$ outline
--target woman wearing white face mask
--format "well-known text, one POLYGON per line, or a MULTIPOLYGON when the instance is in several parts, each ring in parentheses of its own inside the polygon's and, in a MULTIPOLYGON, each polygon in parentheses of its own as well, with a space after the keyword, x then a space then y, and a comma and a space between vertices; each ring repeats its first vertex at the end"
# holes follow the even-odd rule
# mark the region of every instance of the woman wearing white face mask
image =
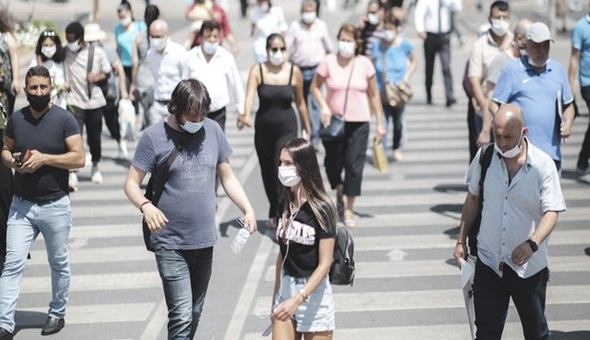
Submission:
POLYGON ((267 58, 265 43, 268 36, 274 33, 278 33, 284 36, 288 28, 283 11, 280 6, 273 6, 270 0, 258 0, 257 2, 258 6, 251 11, 250 18, 252 25, 251 35, 254 41, 254 54, 255 62, 264 62, 267 58))
POLYGON ((66 81, 66 75, 63 62, 64 58, 64 53, 61 40, 55 31, 48 29, 41 33, 38 40, 35 51, 36 57, 31 60, 30 67, 41 65, 46 67, 51 73, 53 90, 51 94, 51 100, 53 104, 65 109, 67 104, 66 99, 69 89, 69 85, 66 81))
POLYGON ((279 201, 282 194, 277 177, 277 172, 280 148, 284 143, 297 137, 297 118, 292 107, 293 101, 296 103, 302 125, 309 140, 311 131, 307 108, 303 95, 303 80, 300 68, 288 61, 284 38, 278 34, 271 34, 266 41, 268 61, 253 66, 250 70, 247 85, 244 109, 244 114, 238 116, 238 128, 240 129, 246 126, 252 127, 251 112, 255 94, 257 91, 260 103, 255 122, 255 144, 266 194, 270 205, 268 228, 272 229, 276 228, 279 201))
MULTIPOLYGON (((401 21, 391 13, 386 16, 384 23, 384 29, 381 33, 381 38, 379 43, 374 45, 372 54, 375 67, 377 71, 376 75, 380 93, 383 91, 385 82, 393 84, 398 84, 402 83, 409 84, 417 66, 417 62, 413 47, 410 42, 401 36, 401 21)), ((404 130, 404 119, 403 117, 405 106, 395 107, 386 104, 383 108, 384 113, 385 129, 387 130, 388 121, 391 119, 393 126, 392 146, 393 152, 393 159, 396 161, 402 161, 402 154, 400 149, 404 130)), ((387 145, 386 138, 383 138, 383 143, 384 149, 387 145)))
POLYGON ((362 16, 359 25, 360 33, 362 42, 361 45, 360 54, 371 57, 372 46, 378 41, 377 33, 382 29, 382 18, 384 9, 382 3, 377 0, 370 0, 367 6, 367 13, 362 16))
MULTIPOLYGON (((147 27, 145 23, 141 21, 137 21, 133 19, 133 14, 130 3, 126 0, 122 0, 117 9, 119 23, 115 28, 115 37, 117 44, 117 51, 126 76, 126 88, 131 88, 131 82, 133 78, 133 57, 134 41, 139 34, 147 32, 147 27)), ((133 93, 130 94, 137 111, 137 101, 134 97, 133 93)))
POLYGON ((361 195, 361 185, 370 127, 371 111, 377 120, 376 133, 378 138, 382 138, 385 133, 382 122, 383 114, 376 78, 376 70, 372 63, 367 57, 358 55, 359 32, 355 27, 349 24, 344 24, 340 29, 338 35, 338 53, 329 55, 319 64, 316 74, 311 86, 311 91, 321 110, 321 119, 324 126, 328 125, 332 115, 343 116, 345 123, 344 139, 337 141, 322 141, 326 151, 325 162, 326 172, 332 189, 336 189, 337 202, 340 209, 344 209, 343 214, 344 224, 349 227, 356 227, 353 209, 355 197, 361 195), (328 96, 324 99, 320 89, 325 83, 328 96), (345 208, 343 196, 347 196, 345 208), (343 169, 345 172, 344 181, 342 177, 343 169))
POLYGON ((277 237, 280 250, 276 260, 275 279, 272 302, 272 318, 273 338, 278 339, 323 339, 331 339, 335 328, 334 315, 334 304, 331 286, 328 277, 334 249, 337 214, 336 208, 325 191, 315 151, 312 145, 306 140, 299 138, 285 144, 280 154, 279 178, 286 191, 281 211, 277 237))

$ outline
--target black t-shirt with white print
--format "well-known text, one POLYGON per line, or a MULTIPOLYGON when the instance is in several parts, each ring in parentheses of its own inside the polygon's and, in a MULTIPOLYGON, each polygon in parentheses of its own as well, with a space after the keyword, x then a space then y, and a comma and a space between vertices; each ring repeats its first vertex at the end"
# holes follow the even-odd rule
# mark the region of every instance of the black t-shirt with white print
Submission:
POLYGON ((319 264, 319 245, 320 239, 327 238, 335 238, 335 228, 332 226, 328 232, 322 229, 309 204, 306 202, 301 207, 294 219, 292 225, 288 230, 288 237, 285 239, 285 230, 280 219, 277 231, 278 242, 280 247, 281 255, 284 260, 284 270, 290 276, 299 278, 304 277, 309 277, 319 264), (288 244, 288 253, 286 259, 284 258, 287 251, 287 242, 288 244))

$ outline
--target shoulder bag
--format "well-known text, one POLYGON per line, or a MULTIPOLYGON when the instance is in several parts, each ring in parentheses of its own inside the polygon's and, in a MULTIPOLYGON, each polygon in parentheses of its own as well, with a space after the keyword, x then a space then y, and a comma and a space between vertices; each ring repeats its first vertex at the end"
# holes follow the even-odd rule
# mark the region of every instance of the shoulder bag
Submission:
POLYGON ((334 142, 342 140, 344 137, 345 123, 344 118, 346 111, 347 101, 350 84, 353 73, 356 60, 356 56, 352 65, 351 70, 347 84, 346 89, 344 106, 343 110, 342 115, 336 115, 332 114, 330 118, 330 122, 328 126, 321 126, 319 133, 320 139, 324 142, 334 142))
MULTIPOLYGON (((153 205, 157 206, 164 189, 164 187, 169 177, 169 170, 176 159, 187 143, 183 136, 177 145, 173 149, 163 165, 159 168, 158 166, 154 169, 146 186, 146 190, 144 195, 146 199, 150 200, 153 205)), ((145 220, 145 215, 142 218, 142 228, 144 243, 147 250, 153 252, 154 250, 151 244, 151 232, 145 220)))
POLYGON ((413 92, 409 84, 403 82, 399 84, 394 84, 388 81, 387 73, 386 50, 382 50, 382 63, 381 72, 383 85, 383 89, 381 91, 381 97, 382 103, 385 107, 398 108, 404 107, 411 99, 413 95, 413 92))

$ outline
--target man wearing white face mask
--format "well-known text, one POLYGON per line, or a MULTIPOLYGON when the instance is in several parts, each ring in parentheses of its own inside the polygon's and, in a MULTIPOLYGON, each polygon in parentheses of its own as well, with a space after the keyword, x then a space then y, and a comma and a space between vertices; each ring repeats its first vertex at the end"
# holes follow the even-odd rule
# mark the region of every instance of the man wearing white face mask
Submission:
POLYGON ((509 30, 510 14, 509 5, 506 1, 498 0, 491 4, 488 20, 491 26, 487 33, 480 37, 474 44, 469 61, 469 66, 468 75, 472 90, 473 96, 469 98, 467 116, 469 136, 469 142, 470 160, 472 160, 476 153, 479 146, 490 141, 490 127, 491 117, 481 114, 487 110, 487 101, 482 86, 483 82, 486 78, 488 66, 496 55, 510 48, 513 36, 509 30), (483 118, 489 118, 490 121, 483 122, 483 118))
POLYGON ((463 209, 458 240, 453 254, 460 268, 467 255, 466 239, 478 216, 480 195, 484 196, 480 227, 477 237, 478 250, 476 254, 478 258, 475 269, 474 286, 475 323, 477 328, 476 337, 480 339, 501 339, 511 297, 518 312, 525 339, 549 339, 549 332, 545 315, 546 290, 549 277, 547 244, 549 236, 556 226, 559 214, 567 209, 561 190, 558 173, 550 157, 529 141, 522 111, 515 104, 505 104, 495 115, 493 122, 495 146, 483 185, 483 194, 480 190, 480 157, 484 157, 482 150, 477 154, 466 175, 469 190, 463 209))
POLYGON ((310 94, 310 85, 315 75, 318 64, 322 61, 324 57, 332 51, 333 47, 326 23, 317 17, 317 5, 315 0, 303 0, 301 8, 301 19, 295 21, 290 25, 285 39, 290 56, 290 60, 300 68, 303 76, 303 95, 309 111, 312 133, 311 138, 312 144, 316 147, 320 143, 319 136, 320 120, 319 107, 313 98, 309 98, 310 94))
POLYGON ((233 55, 220 45, 220 24, 216 21, 210 20, 203 22, 199 34, 202 41, 201 46, 195 47, 189 51, 187 61, 188 78, 199 80, 205 84, 211 97, 211 105, 208 117, 218 122, 223 130, 225 129, 226 113, 226 107, 230 101, 230 92, 234 100, 235 111, 239 114, 243 114, 244 102, 244 90, 240 74, 233 55))
POLYGON ((490 112, 496 112, 499 105, 507 103, 515 103, 523 110, 529 131, 528 138, 539 148, 551 156, 559 171, 561 167, 561 160, 560 139, 569 137, 574 117, 573 96, 564 67, 557 62, 549 58, 550 45, 552 41, 549 29, 545 24, 538 22, 530 25, 526 38, 526 55, 522 56, 517 60, 508 64, 504 67, 496 84, 490 105, 490 112))
POLYGON ((188 54, 182 45, 172 41, 169 36, 168 26, 166 22, 158 18, 149 26, 150 46, 146 56, 146 62, 154 78, 154 102, 149 110, 150 122, 152 125, 168 115, 168 111, 167 106, 170 101, 171 95, 173 90, 180 80, 187 78, 187 72, 186 67, 188 54))

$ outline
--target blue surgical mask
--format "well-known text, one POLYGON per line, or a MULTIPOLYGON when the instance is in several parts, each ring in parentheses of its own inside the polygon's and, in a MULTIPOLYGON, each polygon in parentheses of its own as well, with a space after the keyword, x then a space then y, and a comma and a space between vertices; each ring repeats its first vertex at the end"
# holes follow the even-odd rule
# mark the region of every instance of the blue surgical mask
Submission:
POLYGON ((193 122, 187 121, 183 124, 179 124, 182 129, 186 132, 190 134, 194 134, 196 133, 203 127, 204 121, 198 122, 193 122))

